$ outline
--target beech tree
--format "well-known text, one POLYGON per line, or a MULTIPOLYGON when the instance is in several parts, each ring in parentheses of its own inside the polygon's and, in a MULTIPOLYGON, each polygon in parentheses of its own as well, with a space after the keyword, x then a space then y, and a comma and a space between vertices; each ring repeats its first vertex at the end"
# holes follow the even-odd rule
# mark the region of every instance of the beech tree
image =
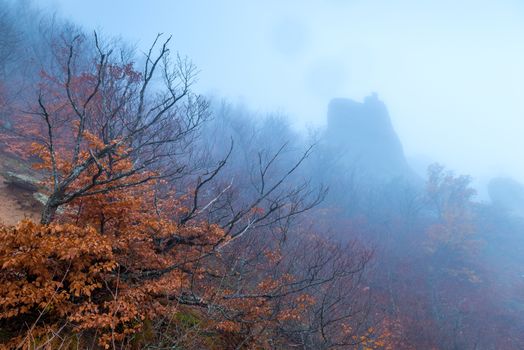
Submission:
POLYGON ((22 118, 30 119, 25 126, 32 128, 33 148, 41 158, 49 158, 49 170, 51 174, 49 196, 42 214, 41 223, 50 223, 59 207, 79 197, 84 197, 121 188, 132 187, 155 179, 179 175, 185 168, 176 160, 185 152, 193 134, 207 117, 207 103, 202 97, 192 93, 191 88, 195 78, 195 68, 189 61, 178 56, 173 61, 170 57, 169 38, 160 43, 159 35, 145 56, 144 69, 138 72, 125 55, 103 45, 94 33, 94 50, 87 50, 88 38, 78 35, 61 47, 59 61, 60 73, 54 76, 43 71, 36 107, 33 112, 22 118), (90 171, 89 179, 84 178, 82 186, 75 186, 90 171), (91 51, 95 52, 87 57, 79 56, 91 51), (120 166, 128 161, 130 166, 120 166), (93 173, 90 168, 97 168, 93 173))

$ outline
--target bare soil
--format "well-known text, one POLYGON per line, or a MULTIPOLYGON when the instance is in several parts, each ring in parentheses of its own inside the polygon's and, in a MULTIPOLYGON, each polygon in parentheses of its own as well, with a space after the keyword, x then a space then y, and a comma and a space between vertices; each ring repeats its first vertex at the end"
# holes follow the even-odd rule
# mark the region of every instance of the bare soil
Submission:
POLYGON ((0 222, 7 225, 14 225, 19 221, 25 218, 38 221, 41 208, 41 204, 33 198, 33 192, 7 184, 4 177, 1 174, 4 171, 15 171, 20 173, 31 174, 32 170, 25 162, 9 156, 0 151, 0 222))
POLYGON ((0 176, 0 222, 7 225, 14 225, 19 221, 25 218, 28 218, 37 221, 39 209, 32 196, 32 193, 8 186, 4 182, 4 178, 0 176))

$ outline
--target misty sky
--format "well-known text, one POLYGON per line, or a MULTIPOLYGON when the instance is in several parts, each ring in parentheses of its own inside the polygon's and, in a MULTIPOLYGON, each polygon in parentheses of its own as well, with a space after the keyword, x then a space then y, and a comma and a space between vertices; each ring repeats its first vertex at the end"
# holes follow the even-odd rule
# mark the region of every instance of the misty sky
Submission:
POLYGON ((298 128, 323 125, 327 104, 332 97, 347 97, 359 100, 375 90, 387 105, 394 124, 408 156, 425 155, 431 159, 444 163, 453 169, 482 179, 488 176, 510 175, 524 182, 524 1, 442 0, 325 0, 321 1, 243 0, 89 0, 38 0, 41 7, 56 7, 57 12, 89 29, 97 28, 110 35, 120 35, 142 49, 149 45, 159 31, 173 34, 176 49, 193 60, 201 71, 199 90, 239 101, 261 112, 270 111, 286 112, 298 128))

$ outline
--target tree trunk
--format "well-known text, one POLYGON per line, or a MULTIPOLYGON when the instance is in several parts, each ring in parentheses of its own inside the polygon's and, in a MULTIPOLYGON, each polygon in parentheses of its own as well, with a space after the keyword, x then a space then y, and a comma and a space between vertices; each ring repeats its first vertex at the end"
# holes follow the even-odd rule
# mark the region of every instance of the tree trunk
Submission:
POLYGON ((41 217, 40 223, 44 225, 48 224, 53 220, 58 207, 58 206, 54 204, 51 200, 48 200, 42 212, 41 217))

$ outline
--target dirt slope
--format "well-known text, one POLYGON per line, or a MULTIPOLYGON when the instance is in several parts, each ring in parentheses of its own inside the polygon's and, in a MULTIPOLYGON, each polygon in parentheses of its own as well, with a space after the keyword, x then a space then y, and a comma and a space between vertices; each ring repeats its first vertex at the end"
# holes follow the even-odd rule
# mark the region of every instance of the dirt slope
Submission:
POLYGON ((38 220, 38 210, 34 205, 32 197, 32 194, 26 191, 16 189, 6 185, 4 178, 0 176, 0 222, 10 225, 13 225, 22 219, 27 217, 34 220, 38 220))

